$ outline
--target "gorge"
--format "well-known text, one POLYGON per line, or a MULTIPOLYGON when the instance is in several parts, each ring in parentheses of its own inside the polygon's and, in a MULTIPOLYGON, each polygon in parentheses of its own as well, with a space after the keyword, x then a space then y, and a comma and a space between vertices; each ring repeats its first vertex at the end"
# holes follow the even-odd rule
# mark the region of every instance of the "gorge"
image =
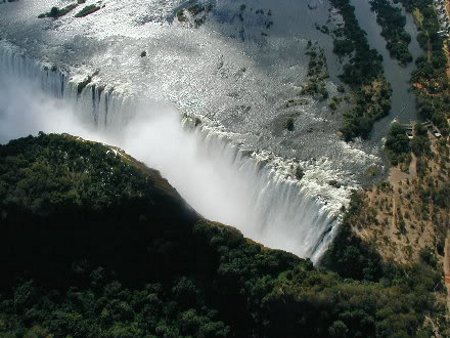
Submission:
POLYGON ((232 337, 450 337, 450 127, 450 41, 444 0, 103 0, 0 0, 0 276, 0 336, 37 338, 232 337))
MULTIPOLYGON (((119 146, 148 165, 160 170, 194 208, 204 216, 239 228, 245 235, 271 247, 280 248, 317 261, 333 238, 343 206, 347 204, 351 190, 378 177, 383 170, 379 143, 357 140, 346 144, 337 134, 341 117, 327 109, 326 102, 314 96, 299 97, 298 92, 307 76, 306 51, 311 40, 318 41, 324 52, 329 72, 326 82, 327 93, 336 94, 342 65, 333 56, 331 36, 317 27, 339 24, 339 16, 326 2, 302 3, 285 0, 272 9, 270 2, 248 1, 244 7, 231 2, 214 3, 214 11, 204 13, 209 19, 197 28, 179 20, 176 14, 189 8, 189 3, 133 1, 106 4, 97 12, 80 19, 67 14, 56 19, 39 19, 38 15, 49 10, 46 3, 15 2, 2 4, 1 18, 0 64, 4 89, 8 88, 2 96, 2 137, 2 141, 41 130, 67 132, 119 146), (311 14, 308 20, 299 24, 296 16, 305 11, 311 14), (285 129, 286 121, 292 121, 293 132, 285 129), (16 120, 17 114, 26 114, 16 120)), ((394 89, 394 102, 402 102, 401 95, 394 89)), ((408 83, 399 83, 402 92, 408 83)), ((369 10, 365 15, 373 17, 369 10)))

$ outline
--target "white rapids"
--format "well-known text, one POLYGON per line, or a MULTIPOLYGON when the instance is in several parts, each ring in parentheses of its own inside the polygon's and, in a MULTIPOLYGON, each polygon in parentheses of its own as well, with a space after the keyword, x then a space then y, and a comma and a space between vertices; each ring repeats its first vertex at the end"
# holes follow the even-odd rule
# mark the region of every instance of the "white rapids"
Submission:
MULTIPOLYGON (((307 41, 295 32, 294 44, 281 35, 281 28, 277 28, 276 10, 270 13, 274 20, 273 37, 269 31, 264 44, 255 37, 255 30, 260 29, 259 21, 248 19, 251 24, 246 31, 249 46, 247 51, 232 36, 233 23, 224 15, 227 1, 216 7, 216 21, 196 29, 168 20, 181 1, 124 1, 108 1, 100 11, 80 20, 69 16, 53 21, 37 19, 37 15, 55 5, 55 1, 35 1, 0 4, 0 108, 0 142, 41 130, 48 132, 68 132, 117 145, 148 165, 160 170, 177 189, 190 205, 205 217, 235 226, 247 236, 270 247, 286 250, 316 262, 327 248, 336 230, 342 205, 346 205, 351 190, 359 185, 359 180, 370 166, 381 165, 375 151, 366 149, 361 143, 349 145, 339 140, 335 133, 338 123, 313 99, 303 106, 296 124, 298 132, 291 134, 274 132, 272 122, 287 114, 281 107, 305 75, 305 60, 283 59, 266 72, 259 68, 271 62, 267 56, 249 54, 250 48, 263 49, 273 54, 289 51, 302 55, 307 41), (37 110, 38 115, 27 125, 11 117, 21 111, 37 110), (70 120, 42 123, 37 120, 64 119, 55 112, 70 115, 70 120), (143 48, 152 56, 145 60, 138 55, 143 48), (295 174, 300 166, 305 176, 299 181, 295 174), (44 109, 36 109, 43 101, 47 102, 44 109), (295 77, 282 69, 299 73, 295 77), (227 28, 218 28, 221 19, 227 28), (93 77, 83 86, 78 86, 89 77, 93 77)), ((285 6, 299 6, 296 2, 285 0, 285 6)), ((306 36, 314 38, 318 32, 311 29, 306 36)), ((327 85, 331 91, 337 86, 331 81, 327 85)))

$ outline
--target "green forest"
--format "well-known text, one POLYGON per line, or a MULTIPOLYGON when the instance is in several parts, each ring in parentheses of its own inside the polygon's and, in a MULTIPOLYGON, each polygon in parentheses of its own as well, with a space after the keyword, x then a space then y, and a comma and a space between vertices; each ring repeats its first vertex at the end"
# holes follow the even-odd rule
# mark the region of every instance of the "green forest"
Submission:
POLYGON ((336 240, 319 267, 286 252, 266 248, 245 238, 236 229, 206 220, 190 208, 158 172, 147 168, 118 149, 66 135, 40 134, 36 137, 25 137, 0 146, 0 268, 2 272, 0 283, 0 336, 5 337, 311 337, 430 337, 432 328, 423 325, 425 316, 438 317, 444 310, 435 306, 434 293, 444 286, 430 254, 409 271, 383 263, 374 250, 355 238, 349 230, 354 216, 361 212, 361 201, 355 192, 336 240))
POLYGON ((440 130, 445 137, 449 132, 446 117, 448 113, 450 104, 449 80, 447 74, 447 59, 444 50, 447 44, 444 40, 438 33, 441 29, 437 18, 437 14, 432 0, 397 0, 404 6, 406 10, 420 17, 420 22, 416 23, 418 27, 419 33, 417 37, 419 44, 424 51, 424 55, 420 57, 416 60, 416 68, 413 72, 411 81, 417 97, 417 106, 420 117, 426 120, 430 119, 440 130))

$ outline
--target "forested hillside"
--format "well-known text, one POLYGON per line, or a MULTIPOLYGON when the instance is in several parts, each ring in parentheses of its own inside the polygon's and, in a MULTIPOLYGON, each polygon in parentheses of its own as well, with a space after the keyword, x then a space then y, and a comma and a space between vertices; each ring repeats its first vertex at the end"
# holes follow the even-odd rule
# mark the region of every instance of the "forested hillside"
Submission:
POLYGON ((189 207, 169 184, 156 171, 149 169, 117 149, 66 135, 46 135, 41 133, 38 137, 28 137, 0 146, 0 329, 1 337, 180 337, 377 337, 432 336, 433 327, 425 318, 438 316, 443 310, 436 307, 432 292, 442 287, 441 276, 424 262, 417 268, 427 272, 416 278, 394 266, 385 267, 375 253, 349 234, 347 224, 360 209, 357 199, 353 201, 337 243, 326 257, 326 265, 340 272, 343 277, 327 270, 314 268, 310 262, 285 252, 267 249, 245 238, 233 228, 205 220, 189 207))

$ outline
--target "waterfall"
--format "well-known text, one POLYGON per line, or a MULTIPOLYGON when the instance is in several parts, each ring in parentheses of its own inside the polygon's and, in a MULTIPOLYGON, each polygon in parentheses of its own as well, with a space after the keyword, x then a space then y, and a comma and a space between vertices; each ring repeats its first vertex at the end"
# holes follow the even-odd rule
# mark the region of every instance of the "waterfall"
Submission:
POLYGON ((234 226, 243 232, 245 236, 273 248, 282 249, 317 262, 334 236, 339 220, 339 208, 319 198, 313 183, 305 179, 297 180, 294 174, 296 166, 290 162, 269 156, 265 152, 244 151, 224 133, 219 132, 205 124, 195 127, 190 118, 185 118, 176 128, 168 116, 158 123, 169 132, 168 139, 178 139, 179 144, 170 162, 163 162, 169 154, 159 154, 155 157, 151 150, 151 137, 157 137, 159 125, 150 132, 141 128, 152 121, 134 122, 139 111, 142 107, 142 99, 118 93, 110 86, 98 83, 87 77, 71 77, 70 72, 57 69, 53 66, 27 57, 25 53, 5 41, 0 41, 0 76, 8 75, 28 81, 34 81, 48 95, 74 107, 79 119, 94 126, 97 131, 112 135, 119 134, 128 141, 118 141, 120 146, 148 165, 160 169, 181 194, 199 213, 208 218, 234 226), (173 159, 179 157, 180 163, 172 165, 173 159), (138 145, 143 139, 147 140, 144 147, 138 145), (190 161, 195 164, 189 165, 182 161, 190 161))

